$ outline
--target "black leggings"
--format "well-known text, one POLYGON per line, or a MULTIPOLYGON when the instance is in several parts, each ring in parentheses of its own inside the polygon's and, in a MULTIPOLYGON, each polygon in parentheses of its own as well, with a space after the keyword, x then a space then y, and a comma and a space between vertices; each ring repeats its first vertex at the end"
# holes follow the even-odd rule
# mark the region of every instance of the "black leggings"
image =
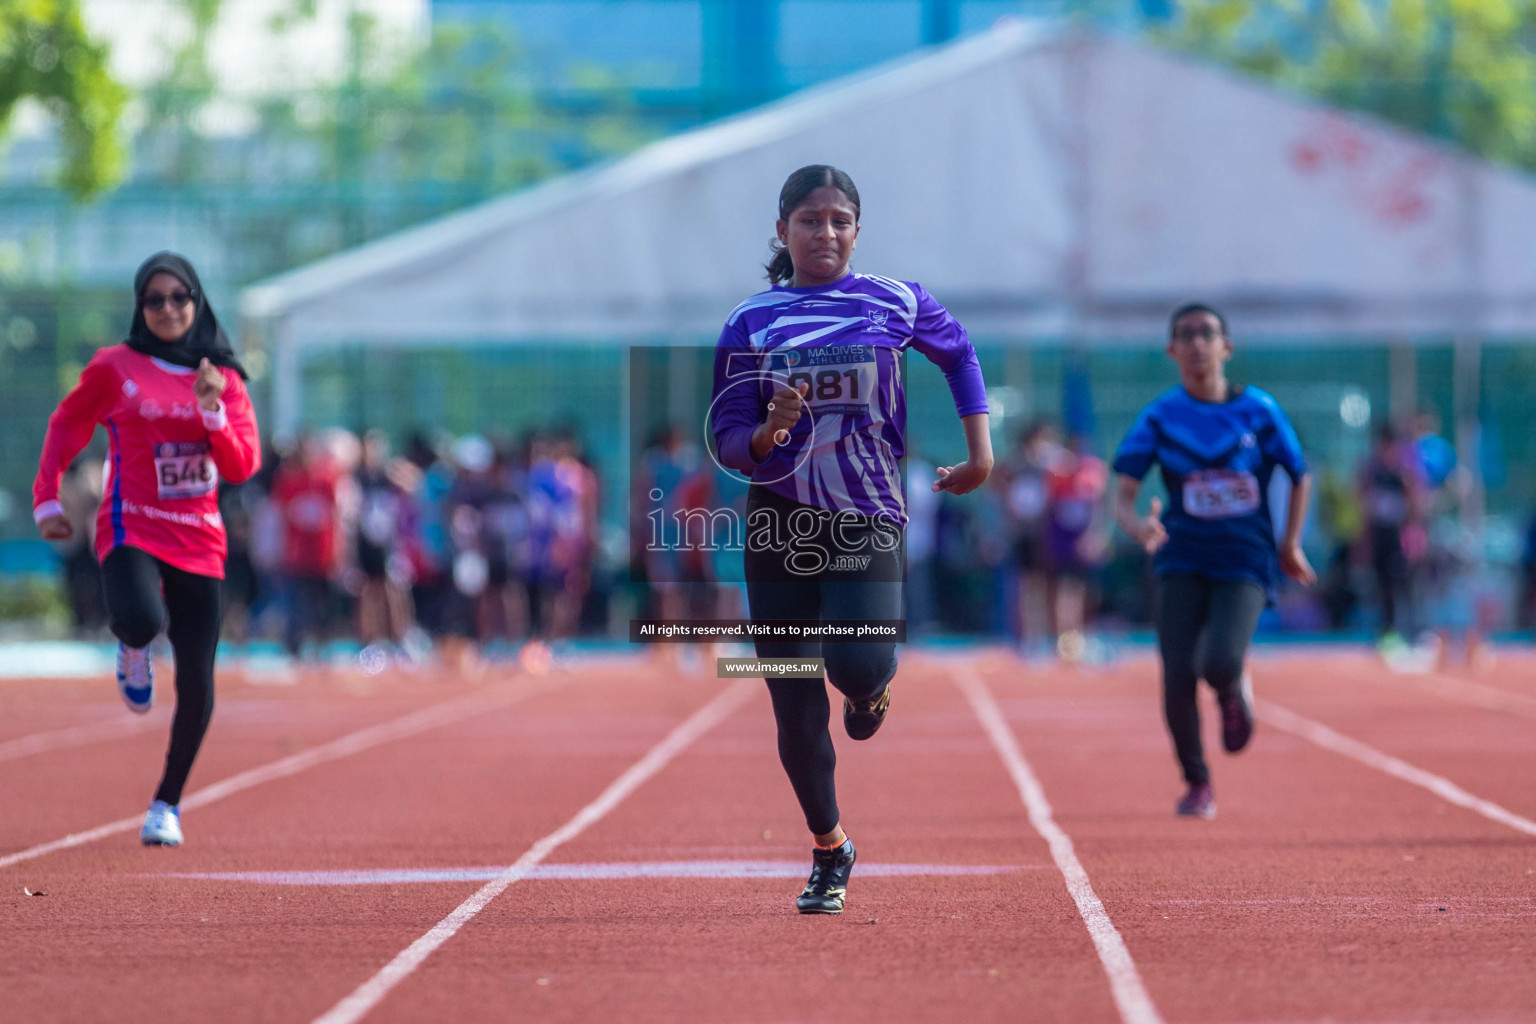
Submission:
POLYGON ((164 773, 154 798, 173 805, 181 803, 182 791, 209 724, 214 704, 214 665, 222 614, 222 588, 220 579, 190 573, 170 565, 135 547, 120 547, 110 552, 101 565, 110 629, 128 647, 143 648, 165 627, 174 653, 176 704, 164 773))
MULTIPOLYGON (((864 568, 806 573, 785 571, 790 552, 754 550, 750 538, 745 556, 745 574, 751 618, 755 621, 782 619, 859 620, 900 620, 902 599, 900 531, 889 525, 898 546, 892 551, 876 551, 873 544, 876 527, 867 520, 846 520, 841 530, 834 530, 828 513, 783 498, 754 485, 748 495, 748 534, 753 534, 754 515, 773 514, 786 526, 790 515, 807 508, 819 521, 818 532, 801 543, 802 553, 815 544, 832 556, 848 547, 871 557, 864 568)), ((829 729, 831 708, 825 684, 820 678, 767 678, 777 726, 779 755, 813 835, 830 833, 840 822, 834 777, 836 757, 829 729)), ((843 694, 856 701, 876 697, 894 677, 898 665, 894 642, 757 641, 755 645, 758 658, 823 658, 827 680, 843 694)))
POLYGON ((1209 772, 1203 756, 1196 687, 1202 677, 1221 695, 1240 684, 1246 652, 1260 616, 1266 605, 1266 592, 1256 583, 1240 580, 1218 580, 1194 574, 1174 573, 1159 577, 1157 629, 1162 662, 1165 716, 1185 778, 1190 784, 1208 783, 1209 772))
POLYGON ((1413 608, 1412 575, 1401 541, 1401 530, 1397 527, 1372 527, 1371 532, 1372 565, 1382 610, 1382 633, 1409 633, 1413 608))

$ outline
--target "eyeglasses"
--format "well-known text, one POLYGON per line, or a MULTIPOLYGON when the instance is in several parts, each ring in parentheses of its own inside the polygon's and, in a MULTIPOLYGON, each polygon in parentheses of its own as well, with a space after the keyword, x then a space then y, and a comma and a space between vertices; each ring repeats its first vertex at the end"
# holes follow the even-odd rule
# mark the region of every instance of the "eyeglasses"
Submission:
POLYGON ((159 312, 168 304, 174 308, 179 309, 184 307, 192 300, 192 295, 188 291, 181 290, 166 294, 151 294, 144 296, 143 307, 146 311, 159 312))
POLYGON ((1207 326, 1194 328, 1183 328, 1172 334, 1173 340, 1186 342, 1198 340, 1214 340, 1221 336, 1222 332, 1216 328, 1207 326))

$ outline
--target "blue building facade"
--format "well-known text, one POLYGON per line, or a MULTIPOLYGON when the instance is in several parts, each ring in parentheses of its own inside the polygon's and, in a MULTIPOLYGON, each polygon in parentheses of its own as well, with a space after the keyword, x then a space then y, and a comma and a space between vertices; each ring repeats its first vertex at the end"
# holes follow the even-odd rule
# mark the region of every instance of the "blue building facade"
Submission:
POLYGON ((679 127, 742 110, 795 90, 855 72, 930 45, 984 30, 1002 17, 1057 17, 1079 13, 1104 21, 1131 23, 1167 16, 1170 0, 723 0, 433 0, 433 23, 471 25, 493 19, 512 30, 525 56, 524 71, 542 95, 573 105, 592 103, 595 89, 622 88, 636 105, 679 127), (593 70, 604 69, 603 81, 594 83, 593 70))

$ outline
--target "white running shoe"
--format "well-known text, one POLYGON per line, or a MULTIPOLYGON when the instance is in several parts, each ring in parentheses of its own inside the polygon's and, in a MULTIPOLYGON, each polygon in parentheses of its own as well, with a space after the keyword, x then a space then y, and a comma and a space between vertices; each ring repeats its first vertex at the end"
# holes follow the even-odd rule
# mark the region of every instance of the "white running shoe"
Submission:
POLYGON ((129 709, 140 714, 148 712, 152 708, 154 695, 153 668, 149 647, 134 649, 120 642, 117 661, 117 681, 120 694, 129 709))
POLYGON ((390 651, 383 643, 373 643, 362 649, 358 656, 359 665, 368 676, 378 676, 390 667, 390 651))
POLYGON ((146 845, 176 846, 182 843, 183 835, 179 822, 179 808, 156 799, 151 804, 146 814, 140 835, 141 842, 146 845))

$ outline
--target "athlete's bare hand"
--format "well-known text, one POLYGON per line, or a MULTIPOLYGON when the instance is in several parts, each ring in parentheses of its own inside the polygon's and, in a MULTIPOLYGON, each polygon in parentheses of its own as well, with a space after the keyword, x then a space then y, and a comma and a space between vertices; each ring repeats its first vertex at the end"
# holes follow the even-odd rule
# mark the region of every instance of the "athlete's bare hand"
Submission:
POLYGON ((1318 577, 1298 543, 1281 546, 1278 553, 1280 567, 1288 577, 1306 586, 1314 585, 1318 577))
POLYGON ((936 471, 939 477, 931 486, 934 493, 944 492, 961 495, 971 492, 985 483, 990 473, 990 469, 967 460, 952 467, 938 467, 936 471))
POLYGON ((1138 544, 1149 554, 1153 554, 1167 542, 1168 536, 1165 526, 1161 521, 1162 503, 1160 498, 1152 498, 1148 516, 1133 522, 1133 529, 1126 530, 1138 544))
POLYGON ((228 384, 227 378, 220 369, 212 365, 205 357, 199 364, 194 385, 194 393, 201 408, 210 412, 217 412, 221 397, 228 384))
POLYGON ((41 534, 44 539, 61 541, 70 539, 73 534, 73 528, 68 518, 62 514, 53 514, 45 517, 37 523, 41 534))
POLYGON ((777 390, 768 404, 767 426, 769 435, 775 445, 787 444, 790 429, 794 427, 801 417, 804 406, 804 398, 808 392, 809 384, 803 382, 795 388, 785 387, 777 390))

